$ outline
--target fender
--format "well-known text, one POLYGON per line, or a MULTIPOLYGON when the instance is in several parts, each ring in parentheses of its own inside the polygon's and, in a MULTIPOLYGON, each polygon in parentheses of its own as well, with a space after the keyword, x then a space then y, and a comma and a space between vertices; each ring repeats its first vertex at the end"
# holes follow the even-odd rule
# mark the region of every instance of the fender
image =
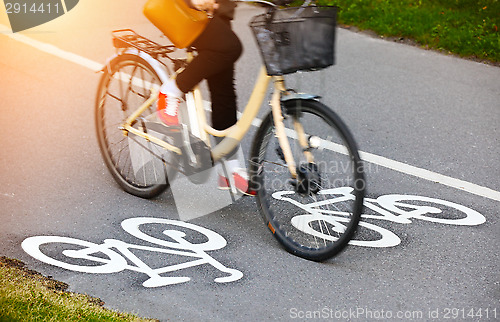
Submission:
POLYGON ((152 57, 148 54, 144 52, 134 48, 130 48, 119 54, 115 54, 107 59, 106 63, 100 71, 101 72, 108 71, 106 72, 110 73, 110 65, 112 61, 121 55, 126 54, 135 55, 143 59, 150 64, 152 68, 156 71, 157 75, 159 76, 162 83, 166 82, 170 77, 167 73, 163 65, 157 60, 152 57))
POLYGON ((291 94, 284 95, 281 97, 281 101, 283 102, 291 100, 318 100, 322 97, 320 96, 315 94, 301 93, 289 93, 291 94))

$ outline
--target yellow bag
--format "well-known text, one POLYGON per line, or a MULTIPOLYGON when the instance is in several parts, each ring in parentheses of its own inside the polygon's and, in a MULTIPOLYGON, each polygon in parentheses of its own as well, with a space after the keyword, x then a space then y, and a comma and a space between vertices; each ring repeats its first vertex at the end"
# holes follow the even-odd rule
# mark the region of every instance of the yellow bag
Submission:
POLYGON ((159 29, 163 32, 176 47, 180 48, 184 48, 188 46, 202 33, 209 21, 207 13, 190 8, 183 0, 148 0, 143 10, 144 15, 159 29))

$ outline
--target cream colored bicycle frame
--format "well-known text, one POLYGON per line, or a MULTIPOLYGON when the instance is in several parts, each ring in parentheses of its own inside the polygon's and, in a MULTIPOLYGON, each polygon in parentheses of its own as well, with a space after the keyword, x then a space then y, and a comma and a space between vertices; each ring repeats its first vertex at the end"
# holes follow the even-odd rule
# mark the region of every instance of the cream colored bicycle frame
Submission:
MULTIPOLYGON (((295 160, 294 160, 284 124, 281 106, 281 95, 286 94, 283 76, 268 76, 265 67, 261 67, 259 74, 254 87, 253 91, 240 119, 234 125, 227 129, 222 131, 216 130, 207 123, 200 87, 196 86, 192 91, 195 104, 196 114, 195 119, 198 123, 198 128, 203 130, 199 131, 200 139, 204 141, 207 146, 211 146, 209 138, 209 134, 217 137, 225 137, 222 141, 211 149, 212 160, 216 162, 220 160, 238 146, 241 141, 250 128, 259 111, 271 80, 271 78, 274 84, 274 90, 270 104, 272 109, 272 113, 275 126, 275 132, 284 155, 286 163, 293 179, 297 177, 295 160)), ((158 90, 152 90, 150 98, 145 101, 134 113, 130 115, 123 125, 124 135, 126 135, 130 132, 164 148, 180 155, 182 153, 181 149, 166 142, 139 129, 132 127, 132 123, 148 108, 157 100, 158 94, 158 90)), ((309 145, 302 126, 295 118, 294 127, 298 141, 302 148, 308 162, 313 162, 312 154, 306 151, 309 145)), ((188 116, 192 118, 193 114, 188 116)))

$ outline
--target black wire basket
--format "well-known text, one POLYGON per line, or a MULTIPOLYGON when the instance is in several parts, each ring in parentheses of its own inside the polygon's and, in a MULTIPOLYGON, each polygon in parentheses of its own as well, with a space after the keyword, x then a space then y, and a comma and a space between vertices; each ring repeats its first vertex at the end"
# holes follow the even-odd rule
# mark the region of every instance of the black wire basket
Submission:
POLYGON ((335 60, 334 53, 336 28, 337 6, 309 6, 307 7, 279 9, 272 12, 255 16, 250 23, 253 32, 269 76, 281 75, 293 73, 297 71, 311 71, 325 68, 334 64, 335 60))

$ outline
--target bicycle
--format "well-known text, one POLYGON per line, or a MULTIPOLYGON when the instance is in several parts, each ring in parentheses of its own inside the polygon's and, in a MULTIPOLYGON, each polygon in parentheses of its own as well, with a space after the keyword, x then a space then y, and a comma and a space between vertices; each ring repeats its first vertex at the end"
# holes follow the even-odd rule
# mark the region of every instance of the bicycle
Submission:
MULTIPOLYGON (((281 28, 301 27, 319 15, 325 27, 334 29, 326 34, 333 51, 336 7, 325 8, 307 4, 299 8, 279 9, 274 3, 256 0, 267 5, 266 12, 255 17, 251 24, 259 44, 264 62, 248 102, 237 123, 225 131, 217 131, 207 124, 201 90, 198 86, 185 95, 186 106, 179 111, 181 126, 167 128, 156 117, 156 101, 160 85, 188 64, 195 54, 195 48, 186 48, 186 57, 178 58, 179 49, 171 45, 161 45, 128 29, 117 30, 112 33, 116 53, 105 65, 98 89, 95 111, 95 118, 98 141, 105 163, 116 182, 127 192, 143 198, 153 198, 165 191, 177 173, 182 173, 194 182, 203 182, 203 172, 217 162, 224 164, 224 157, 238 146, 256 118, 271 82, 274 88, 270 104, 272 109, 262 121, 254 137, 248 162, 250 188, 257 192, 256 201, 266 225, 283 247, 292 254, 311 260, 321 261, 332 257, 344 249, 355 232, 361 216, 365 187, 363 167, 355 141, 348 128, 334 111, 322 103, 316 95, 300 93, 285 86, 284 75, 300 70, 306 71, 324 68, 333 64, 333 54, 325 60, 324 55, 299 67, 290 57, 290 45, 298 42, 294 38, 297 33, 281 28), (320 207, 348 214, 341 224, 323 220, 309 221, 307 229, 297 229, 290 220, 304 211, 292 204, 272 197, 274 192, 293 190, 292 198, 302 205, 312 201, 320 207), (339 187, 352 187, 354 198, 333 204, 328 202, 320 191, 339 187), (220 143, 213 145, 210 137, 224 137, 220 143), (304 233, 314 229, 318 234, 304 233)), ((313 56, 308 54, 297 57, 305 60, 313 56)), ((308 27, 318 33, 319 27, 308 27)))

